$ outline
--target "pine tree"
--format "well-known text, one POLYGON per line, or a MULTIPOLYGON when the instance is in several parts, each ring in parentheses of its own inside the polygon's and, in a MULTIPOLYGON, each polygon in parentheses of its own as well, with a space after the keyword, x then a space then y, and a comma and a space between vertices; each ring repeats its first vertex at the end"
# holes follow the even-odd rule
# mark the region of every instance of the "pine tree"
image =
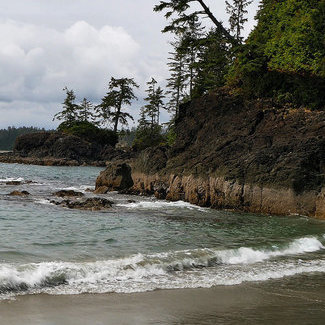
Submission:
POLYGON ((197 18, 196 16, 189 21, 188 26, 180 35, 180 44, 176 51, 183 53, 185 58, 186 66, 186 71, 184 77, 188 82, 189 90, 189 98, 192 99, 193 97, 193 91, 195 84, 197 76, 197 68, 196 70, 198 56, 200 51, 200 41, 203 36, 203 28, 197 18))
POLYGON ((230 14, 229 20, 230 26, 230 31, 235 34, 234 35, 236 39, 240 42, 242 41, 241 32, 244 27, 245 22, 249 20, 245 17, 248 12, 246 8, 254 1, 250 0, 232 0, 232 5, 230 2, 226 1, 226 10, 228 14, 230 14))
POLYGON ((198 60, 196 68, 197 70, 197 76, 195 88, 195 95, 200 96, 212 89, 224 86, 226 81, 226 76, 231 62, 232 56, 229 44, 222 34, 216 29, 209 32, 200 42, 200 51, 198 55, 198 60))
POLYGON ((116 134, 118 127, 119 123, 126 125, 128 124, 127 120, 129 119, 134 120, 132 116, 127 112, 123 112, 125 104, 127 106, 131 105, 132 100, 137 100, 137 97, 135 96, 133 88, 138 88, 138 86, 133 79, 126 78, 122 78, 118 79, 112 77, 109 84, 107 94, 102 98, 102 102, 97 107, 98 116, 105 122, 113 123, 113 129, 116 134))
POLYGON ((54 121, 55 119, 59 120, 63 120, 65 124, 69 125, 78 120, 78 106, 79 105, 75 104, 76 96, 73 90, 70 90, 66 87, 62 90, 66 92, 66 97, 63 103, 63 110, 60 112, 54 115, 53 120, 54 121))
POLYGON ((144 100, 148 103, 144 107, 144 114, 146 114, 150 119, 152 129, 155 125, 159 125, 160 113, 160 109, 162 108, 164 104, 163 100, 165 97, 163 91, 161 87, 156 88, 157 81, 153 78, 152 77, 151 81, 147 82, 148 88, 146 91, 148 95, 147 96, 144 100))
POLYGON ((81 121, 87 121, 94 120, 93 108, 94 108, 93 104, 85 98, 84 98, 80 104, 78 106, 78 112, 79 110, 78 119, 81 121))
POLYGON ((215 15, 211 12, 208 6, 205 1, 201 0, 171 0, 167 1, 160 1, 160 3, 154 6, 154 11, 159 12, 166 10, 165 18, 171 20, 170 24, 166 26, 163 30, 163 32, 168 32, 179 33, 182 29, 188 25, 188 24, 193 18, 196 19, 200 16, 208 17, 218 30, 227 38, 229 42, 233 43, 237 43, 237 41, 227 30, 220 21, 216 19, 215 15), (198 5, 203 10, 194 10, 198 5), (194 3, 194 6, 191 4, 194 3))

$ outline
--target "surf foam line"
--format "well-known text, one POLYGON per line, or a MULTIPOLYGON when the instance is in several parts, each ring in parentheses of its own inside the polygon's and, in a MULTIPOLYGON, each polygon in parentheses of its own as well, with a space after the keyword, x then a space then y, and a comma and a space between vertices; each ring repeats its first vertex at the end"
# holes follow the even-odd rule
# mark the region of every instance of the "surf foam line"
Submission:
POLYGON ((13 182, 11 181, 22 182, 24 181, 24 178, 20 177, 18 178, 6 178, 0 179, 0 183, 13 182))
POLYGON ((15 294, 34 293, 73 294, 88 292, 93 293, 116 292, 139 292, 160 289, 209 287, 217 285, 230 285, 239 284, 245 281, 263 281, 306 272, 325 272, 325 259, 303 260, 297 258, 286 260, 272 258, 282 256, 300 255, 318 251, 325 248, 316 237, 306 237, 295 240, 285 247, 266 250, 259 250, 246 247, 227 250, 201 249, 174 251, 147 255, 139 254, 124 258, 112 260, 79 263, 61 262, 48 262, 19 265, 5 264, 0 264, 0 295, 11 293, 15 294))
POLYGON ((155 201, 151 201, 147 200, 149 201, 142 201, 131 203, 121 203, 117 204, 117 206, 122 207, 124 207, 128 209, 146 209, 169 208, 186 208, 192 210, 197 210, 202 211, 202 212, 210 210, 208 208, 204 208, 182 201, 165 201, 159 200, 155 201))

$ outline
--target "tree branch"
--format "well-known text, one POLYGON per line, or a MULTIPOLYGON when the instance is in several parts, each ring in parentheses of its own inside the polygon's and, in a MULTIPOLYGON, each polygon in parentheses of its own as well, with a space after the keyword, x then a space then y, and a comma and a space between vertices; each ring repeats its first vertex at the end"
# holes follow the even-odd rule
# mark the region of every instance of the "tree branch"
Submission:
POLYGON ((209 8, 204 2, 203 0, 197 0, 201 5, 203 8, 205 13, 212 21, 223 33, 231 43, 233 43, 238 44, 238 40, 235 39, 224 27, 221 22, 218 21, 212 13, 209 8))

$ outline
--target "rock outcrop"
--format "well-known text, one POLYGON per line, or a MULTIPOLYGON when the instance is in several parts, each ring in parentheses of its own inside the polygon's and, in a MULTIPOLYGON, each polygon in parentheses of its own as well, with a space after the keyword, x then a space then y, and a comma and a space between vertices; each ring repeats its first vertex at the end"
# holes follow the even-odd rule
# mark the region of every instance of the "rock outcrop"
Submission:
POLYGON ((65 207, 71 209, 88 210, 92 211, 96 211, 110 209, 112 206, 113 202, 104 198, 100 198, 94 197, 96 198, 89 198, 82 200, 71 200, 67 199, 60 201, 51 200, 50 202, 53 204, 65 207))
POLYGON ((125 160, 132 158, 135 154, 130 150, 117 149, 108 144, 103 145, 95 142, 90 142, 77 136, 72 135, 60 132, 53 132, 45 131, 20 136, 16 139, 14 151, 0 154, 0 162, 9 163, 17 163, 41 165, 52 166, 76 166, 81 165, 106 166, 106 161, 125 160))
POLYGON ((58 197, 82 197, 85 195, 81 192, 79 192, 72 190, 61 190, 56 192, 52 195, 54 195, 58 197))
POLYGON ((278 107, 273 102, 258 100, 246 102, 241 98, 220 91, 182 106, 176 124, 177 143, 170 149, 162 148, 148 149, 139 154, 138 158, 131 162, 133 185, 127 192, 131 193, 152 194, 159 198, 165 198, 169 200, 183 200, 202 206, 282 215, 297 214, 325 218, 325 111, 310 111, 302 108, 278 107))
POLYGON ((19 191, 15 190, 8 194, 10 196, 26 196, 30 195, 30 193, 26 191, 19 191))
POLYGON ((131 175, 131 168, 128 164, 124 163, 120 164, 112 164, 111 162, 103 172, 101 172, 96 181, 96 188, 94 193, 99 194, 104 194, 110 191, 122 191, 128 189, 134 185, 131 175))

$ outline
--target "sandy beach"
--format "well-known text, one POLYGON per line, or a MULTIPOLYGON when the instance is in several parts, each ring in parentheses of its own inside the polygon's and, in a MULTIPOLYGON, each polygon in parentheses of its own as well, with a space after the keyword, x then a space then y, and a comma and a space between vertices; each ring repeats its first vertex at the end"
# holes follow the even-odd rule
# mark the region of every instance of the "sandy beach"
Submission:
POLYGON ((64 296, 35 295, 18 297, 14 300, 0 301, 0 323, 8 325, 32 324, 36 325, 109 324, 187 324, 304 324, 323 324, 325 319, 325 287, 317 281, 318 285, 313 285, 313 277, 301 277, 297 279, 301 284, 299 289, 291 289, 292 280, 286 283, 273 281, 265 284, 257 283, 208 289, 166 290, 133 294, 108 294, 64 296))

